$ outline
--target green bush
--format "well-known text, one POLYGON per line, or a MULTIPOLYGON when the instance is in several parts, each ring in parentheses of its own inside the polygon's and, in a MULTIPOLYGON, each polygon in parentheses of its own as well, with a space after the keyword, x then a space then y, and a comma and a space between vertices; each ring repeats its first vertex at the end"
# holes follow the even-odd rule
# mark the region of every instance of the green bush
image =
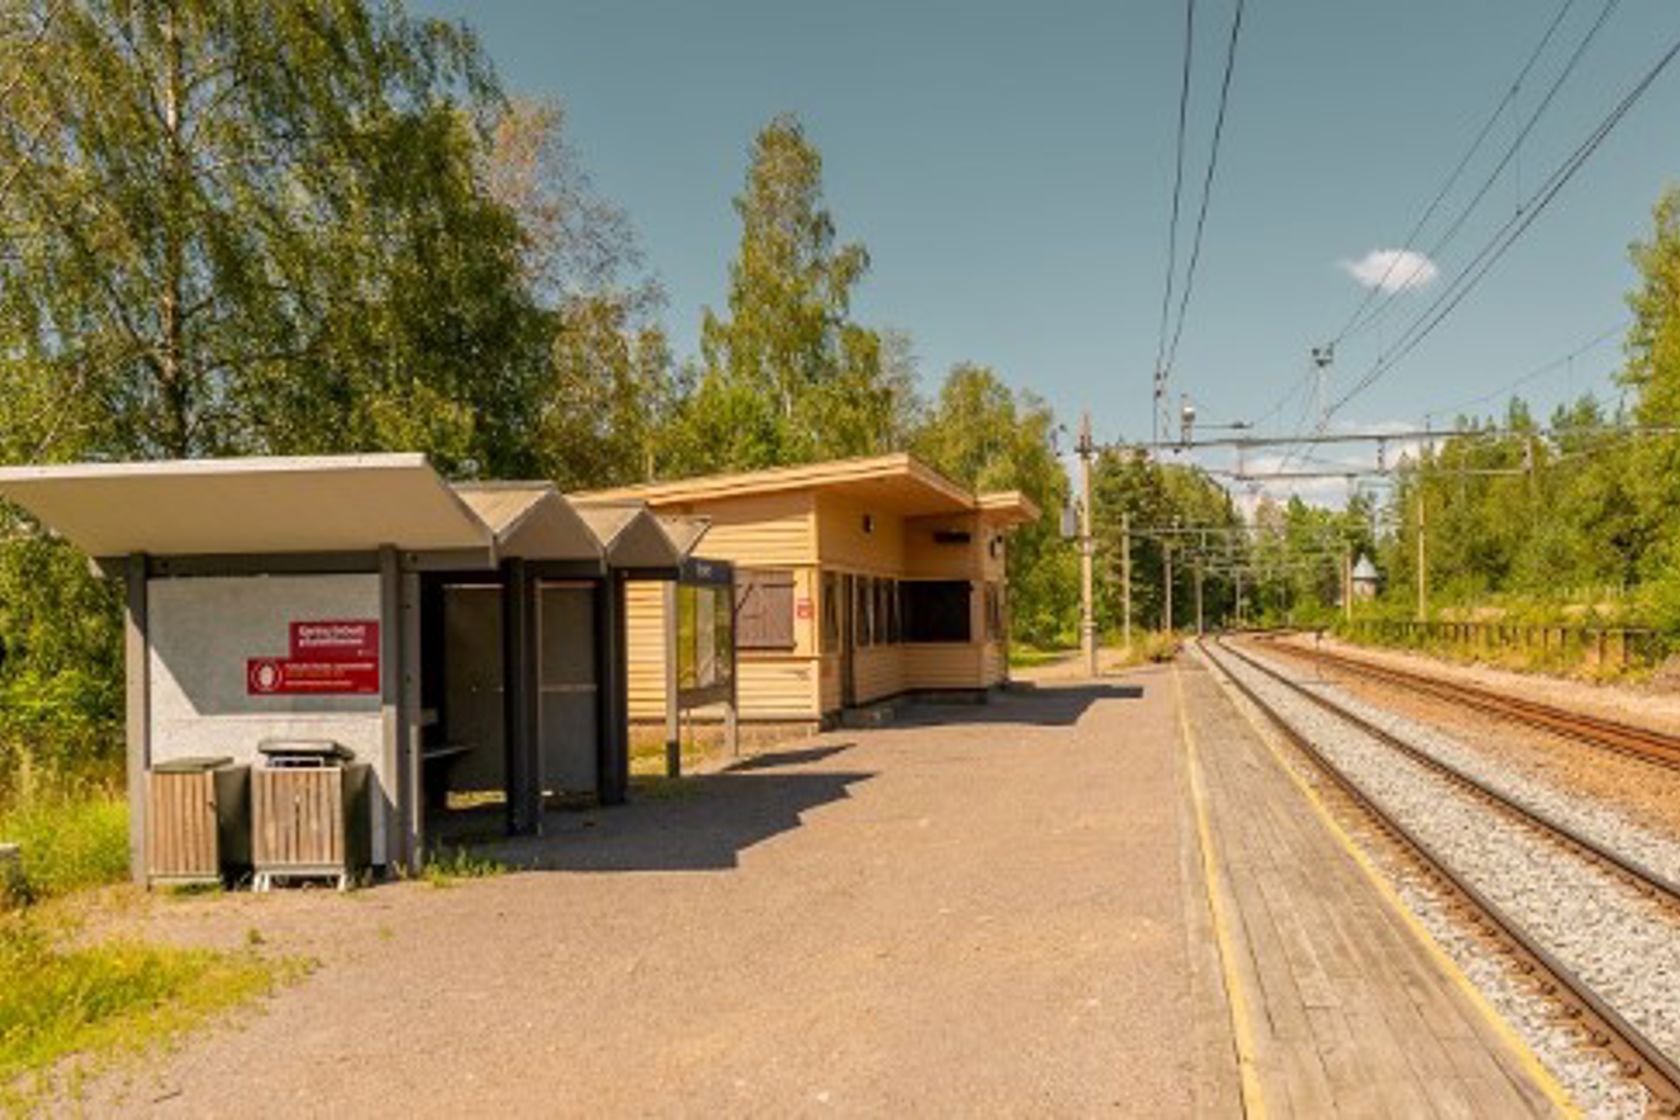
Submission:
POLYGON ((19 843, 22 851, 22 882, 11 887, 12 902, 36 901, 78 889, 122 880, 128 873, 128 806, 121 796, 105 788, 86 788, 34 795, 0 810, 0 842, 19 843))

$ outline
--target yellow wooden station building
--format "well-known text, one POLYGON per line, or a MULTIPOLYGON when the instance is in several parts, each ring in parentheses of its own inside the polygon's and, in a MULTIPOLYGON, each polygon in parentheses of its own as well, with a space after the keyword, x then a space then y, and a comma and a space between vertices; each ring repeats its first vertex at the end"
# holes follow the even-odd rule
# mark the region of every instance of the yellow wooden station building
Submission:
MULTIPOLYGON (((635 500, 656 513, 696 518, 708 524, 702 553, 734 566, 738 707, 743 722, 830 725, 843 711, 915 695, 980 699, 1007 679, 1008 606, 1005 585, 1008 530, 1040 516, 1035 504, 1017 491, 974 494, 908 454, 894 454, 657 483, 577 496, 579 502, 635 500)), ((629 717, 639 723, 663 720, 668 692, 667 662, 675 597, 652 587, 631 587, 627 606, 629 717)))

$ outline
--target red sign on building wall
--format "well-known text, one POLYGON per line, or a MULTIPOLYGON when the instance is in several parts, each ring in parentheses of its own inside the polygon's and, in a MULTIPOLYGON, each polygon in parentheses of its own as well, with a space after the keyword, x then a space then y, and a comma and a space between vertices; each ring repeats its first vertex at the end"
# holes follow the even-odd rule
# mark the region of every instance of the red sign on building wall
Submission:
POLYGON ((290 649, 287 657, 247 659, 247 690, 249 695, 366 695, 380 692, 379 622, 371 620, 329 620, 290 623, 290 649))

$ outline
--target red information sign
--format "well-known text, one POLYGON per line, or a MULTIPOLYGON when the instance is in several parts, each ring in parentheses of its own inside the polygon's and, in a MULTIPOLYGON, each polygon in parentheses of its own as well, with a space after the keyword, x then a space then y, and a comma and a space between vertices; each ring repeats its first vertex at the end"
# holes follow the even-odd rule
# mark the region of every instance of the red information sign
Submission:
POLYGON ((337 695, 376 694, 380 691, 379 622, 371 620, 329 620, 290 623, 290 656, 247 659, 247 690, 249 695, 337 695))
POLYGON ((305 661, 286 658, 252 658, 247 661, 248 692, 253 695, 344 694, 375 694, 379 692, 379 666, 377 661, 305 661))
POLYGON ((297 621, 290 624, 290 656, 295 659, 328 661, 377 660, 379 655, 379 622, 370 620, 297 621))

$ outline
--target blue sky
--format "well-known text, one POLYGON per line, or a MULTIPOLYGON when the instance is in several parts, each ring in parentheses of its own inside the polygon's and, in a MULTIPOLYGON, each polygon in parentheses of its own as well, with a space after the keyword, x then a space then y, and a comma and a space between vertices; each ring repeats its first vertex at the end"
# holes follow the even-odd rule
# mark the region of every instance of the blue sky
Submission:
MULTIPOLYGON (((428 0, 413 9, 467 19, 478 31, 511 90, 559 96, 570 110, 572 137, 601 191, 626 207, 670 299, 665 318, 681 354, 694 351, 701 306, 721 306, 738 231, 732 208, 753 133, 777 111, 798 113, 824 155, 828 199, 843 238, 864 241, 875 261, 855 309, 864 322, 910 330, 930 386, 956 360, 980 361, 1049 399, 1065 420, 1089 406, 1101 438, 1146 437, 1165 256, 1184 5, 1174 0, 917 0, 580 0, 564 3, 428 0)), ((1309 347, 1334 334, 1364 293, 1342 264, 1399 243, 1539 39, 1558 2, 1505 0, 1249 0, 1198 281, 1173 381, 1211 421, 1259 417, 1303 374, 1309 347)), ((1626 253, 1664 184, 1680 181, 1680 63, 1676 63, 1475 292, 1404 362, 1345 409, 1347 423, 1418 421, 1522 376, 1617 324, 1633 277, 1626 253)), ((1385 325, 1342 346, 1330 392, 1353 381, 1680 32, 1680 10, 1665 0, 1623 0, 1507 172, 1442 260, 1435 285, 1402 295, 1385 325)), ((1233 0, 1200 0, 1185 213, 1195 212, 1233 0)), ((1551 49, 1494 131, 1489 151, 1505 147, 1603 3, 1577 0, 1551 49)), ((1619 351, 1614 339, 1524 388, 1542 407, 1606 380, 1619 351)), ((1293 401, 1276 422, 1291 428, 1300 408, 1293 401)), ((1472 188, 1491 164, 1485 157, 1466 176, 1472 188)))

